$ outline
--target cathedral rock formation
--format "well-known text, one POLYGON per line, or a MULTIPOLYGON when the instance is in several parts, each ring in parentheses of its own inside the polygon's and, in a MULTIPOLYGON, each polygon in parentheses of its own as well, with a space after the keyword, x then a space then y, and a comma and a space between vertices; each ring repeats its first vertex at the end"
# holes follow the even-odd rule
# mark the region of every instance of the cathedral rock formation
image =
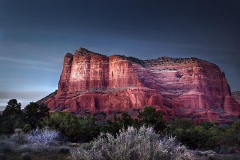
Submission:
POLYGON ((102 113, 111 114, 125 111, 128 112, 135 110, 141 109, 145 106, 150 105, 163 112, 166 119, 170 119, 176 117, 186 117, 191 118, 198 123, 205 121, 229 122, 237 119, 240 113, 240 106, 236 100, 231 97, 231 91, 224 74, 217 65, 195 58, 177 58, 161 57, 157 59, 149 60, 142 60, 132 57, 127 57, 119 55, 107 56, 91 52, 83 48, 77 49, 74 55, 67 53, 64 58, 63 69, 59 82, 57 94, 43 101, 52 111, 59 110, 74 112, 76 113, 85 112, 93 114, 102 113))

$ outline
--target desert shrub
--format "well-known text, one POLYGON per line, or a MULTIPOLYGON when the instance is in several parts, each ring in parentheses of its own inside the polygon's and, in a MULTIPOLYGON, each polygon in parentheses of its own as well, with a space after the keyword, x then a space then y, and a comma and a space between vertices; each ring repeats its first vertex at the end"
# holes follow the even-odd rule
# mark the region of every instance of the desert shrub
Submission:
POLYGON ((138 129, 132 127, 128 127, 127 130, 120 131, 116 138, 112 135, 108 133, 102 134, 96 139, 92 142, 86 148, 86 144, 78 150, 72 150, 71 152, 72 158, 76 160, 81 159, 103 159, 101 160, 110 159, 114 160, 117 159, 126 159, 124 160, 137 159, 141 160, 158 159, 166 160, 173 159, 177 160, 180 159, 193 159, 193 156, 190 151, 187 150, 185 146, 179 144, 174 137, 170 137, 162 136, 158 134, 154 131, 153 127, 149 127, 147 128, 143 126, 138 129))
POLYGON ((12 152, 12 151, 15 145, 16 147, 16 144, 15 143, 8 140, 4 140, 6 141, 1 141, 0 144, 0 153, 5 153, 12 152))
POLYGON ((26 134, 27 132, 31 131, 31 125, 29 124, 24 124, 23 129, 23 130, 26 134))
POLYGON ((50 127, 52 129, 57 130, 69 139, 67 140, 69 140, 73 142, 88 142, 99 135, 100 134, 100 130, 98 125, 96 124, 96 120, 92 117, 89 116, 85 117, 77 117, 67 112, 57 112, 50 114, 50 115, 47 119, 46 117, 42 123, 42 125, 46 125, 50 127))
POLYGON ((52 152, 53 148, 55 149, 57 147, 53 147, 43 144, 32 143, 28 143, 28 144, 21 145, 15 149, 15 152, 19 153, 23 153, 28 152, 28 153, 32 153, 36 154, 34 153, 52 152))
POLYGON ((0 160, 6 160, 6 157, 4 153, 0 153, 0 160))
POLYGON ((92 140, 97 137, 100 133, 100 129, 99 127, 96 123, 96 119, 90 116, 86 116, 88 117, 79 117, 78 120, 80 125, 78 139, 79 142, 88 142, 92 140))
POLYGON ((16 143, 16 144, 20 144, 21 145, 27 143, 26 135, 24 134, 15 134, 11 135, 10 139, 16 143))
POLYGON ((28 134, 26 134, 26 140, 30 143, 34 143, 47 145, 48 143, 58 140, 60 135, 58 131, 52 130, 51 130, 47 127, 46 127, 43 129, 35 128, 37 129, 33 130, 28 134))
POLYGON ((24 145, 20 145, 17 149, 16 147, 16 152, 22 153, 25 152, 33 152, 31 151, 35 148, 29 144, 22 144, 24 145))
POLYGON ((123 113, 122 112, 121 117, 117 117, 116 114, 112 120, 107 120, 105 125, 103 126, 102 131, 106 133, 107 133, 107 132, 112 134, 112 135, 116 136, 122 128, 126 129, 130 126, 137 126, 135 125, 137 121, 133 119, 132 118, 129 114, 125 113, 123 113))
POLYGON ((218 142, 220 130, 218 126, 218 125, 209 122, 201 124, 202 125, 196 125, 189 119, 181 119, 177 118, 169 122, 167 130, 168 134, 170 134, 174 136, 182 143, 187 146, 192 148, 193 149, 198 149, 196 148, 203 149, 214 149, 219 144, 218 142))
POLYGON ((80 147, 81 144, 79 143, 66 143, 66 146, 73 147, 80 147))
POLYGON ((138 114, 137 119, 133 119, 130 115, 126 113, 122 113, 121 117, 114 116, 113 120, 108 120, 103 128, 103 132, 107 132, 112 134, 112 135, 116 136, 122 128, 126 129, 130 126, 134 126, 135 128, 139 128, 144 125, 147 127, 151 127, 152 126, 157 133, 163 132, 166 127, 166 125, 161 112, 150 106, 146 106, 143 110, 138 112, 138 114))
POLYGON ((8 138, 8 135, 0 135, 0 141, 5 140, 8 138))
POLYGON ((32 129, 38 128, 37 127, 44 118, 49 116, 49 110, 50 110, 47 106, 43 104, 39 104, 36 102, 29 102, 31 103, 27 105, 24 109, 24 116, 26 120, 26 123, 30 125, 31 126, 31 130, 32 129))
POLYGON ((1 131, 4 134, 10 134, 14 133, 14 129, 19 128, 21 128, 22 127, 24 123, 22 119, 22 116, 21 115, 13 114, 12 115, 6 116, 3 117, 0 125, 1 131))
POLYGON ((23 134, 25 133, 21 130, 23 129, 15 129, 15 133, 10 136, 10 140, 14 141, 16 144, 20 144, 21 145, 27 143, 26 134, 23 134))
POLYGON ((63 146, 50 146, 46 144, 29 143, 27 144, 21 145, 18 147, 14 149, 16 153, 24 153, 26 152, 35 154, 38 153, 47 153, 68 154, 70 151, 70 147, 62 145, 63 146))
POLYGON ((233 123, 232 124, 229 128, 225 128, 225 131, 224 132, 220 132, 219 135, 219 140, 220 144, 226 146, 230 147, 235 146, 240 146, 240 122, 237 122, 237 121, 233 123))
POLYGON ((22 160, 31 160, 32 159, 30 154, 27 152, 23 153, 20 155, 20 156, 22 160))
POLYGON ((62 146, 59 148, 59 152, 64 154, 68 154, 70 152, 70 148, 66 146, 62 146))
POLYGON ((150 106, 146 106, 143 111, 141 111, 139 112, 137 118, 138 116, 139 123, 141 127, 142 125, 149 126, 153 126, 154 130, 159 133, 164 131, 166 127, 166 124, 164 118, 163 120, 163 116, 161 112, 156 110, 156 109, 150 106))
POLYGON ((194 125, 191 119, 177 118, 168 122, 168 130, 173 131, 179 128, 185 129, 184 130, 193 127, 191 126, 195 126, 194 125))
POLYGON ((34 148, 33 152, 38 153, 44 153, 42 152, 46 153, 50 153, 63 154, 68 154, 70 151, 70 147, 66 146, 62 145, 64 146, 43 146, 45 147, 34 146, 34 148))
POLYGON ((47 142, 46 145, 50 147, 58 147, 62 145, 62 142, 60 141, 50 141, 52 142, 47 142))
POLYGON ((50 117, 46 117, 41 124, 44 126, 45 125, 49 126, 52 129, 57 130, 67 137, 71 140, 73 141, 77 139, 79 127, 80 125, 78 120, 77 117, 73 116, 71 113, 67 112, 57 112, 59 111, 52 113, 48 116, 50 117))

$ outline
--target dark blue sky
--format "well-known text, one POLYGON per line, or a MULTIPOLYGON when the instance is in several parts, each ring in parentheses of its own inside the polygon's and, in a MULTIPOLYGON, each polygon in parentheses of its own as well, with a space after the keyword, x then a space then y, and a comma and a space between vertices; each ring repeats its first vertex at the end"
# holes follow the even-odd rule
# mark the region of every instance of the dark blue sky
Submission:
POLYGON ((66 0, 0 0, 0 107, 4 107, 10 98, 17 98, 24 106, 31 101, 35 101, 43 97, 56 89, 62 68, 63 56, 68 52, 74 53, 74 51, 80 47, 106 55, 119 54, 136 57, 142 59, 152 59, 164 56, 185 58, 186 57, 195 57, 209 61, 217 64, 226 75, 232 91, 240 90, 240 76, 239 72, 240 66, 240 0, 147 0, 66 0))

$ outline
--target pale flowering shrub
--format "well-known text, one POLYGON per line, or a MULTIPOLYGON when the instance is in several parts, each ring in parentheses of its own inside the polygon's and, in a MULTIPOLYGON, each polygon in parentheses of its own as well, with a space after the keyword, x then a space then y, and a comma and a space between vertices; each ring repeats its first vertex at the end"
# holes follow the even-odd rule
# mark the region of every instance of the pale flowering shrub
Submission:
POLYGON ((14 134, 11 135, 10 140, 11 140, 17 144, 18 144, 22 145, 27 143, 26 136, 22 130, 23 129, 15 129, 15 130, 14 134))
POLYGON ((48 143, 53 142, 59 139, 60 133, 58 131, 52 130, 51 130, 47 127, 46 127, 42 129, 36 128, 38 129, 33 130, 28 134, 24 135, 26 136, 26 140, 30 143, 34 143, 47 145, 48 143))
POLYGON ((193 160, 194 158, 193 154, 188 150, 187 150, 185 146, 181 145, 176 141, 175 137, 168 137, 159 135, 155 133, 152 127, 147 127, 149 128, 143 126, 138 130, 132 127, 128 127, 128 129, 120 132, 115 139, 110 133, 105 134, 101 134, 99 137, 89 144, 90 146, 86 147, 86 145, 80 149, 71 151, 72 158, 76 160, 84 159, 95 160, 102 160, 109 159, 113 160, 120 159, 131 160, 135 159, 142 160, 159 160, 157 159, 166 160, 193 160))

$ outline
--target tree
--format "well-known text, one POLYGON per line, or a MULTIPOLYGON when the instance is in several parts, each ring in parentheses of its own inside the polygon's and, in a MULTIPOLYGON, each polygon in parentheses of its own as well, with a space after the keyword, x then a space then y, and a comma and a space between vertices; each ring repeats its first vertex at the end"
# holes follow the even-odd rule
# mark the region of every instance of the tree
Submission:
POLYGON ((179 141, 185 145, 194 149, 198 148, 211 149, 215 148, 219 144, 218 139, 220 138, 218 138, 221 132, 220 129, 216 123, 209 122, 205 122, 200 125, 195 125, 192 121, 191 119, 175 118, 177 119, 172 120, 168 122, 168 129, 167 127, 168 134, 175 136, 179 141))
POLYGON ((1 123, 0 126, 1 129, 0 129, 2 133, 7 134, 11 134, 15 132, 13 131, 17 128, 22 128, 24 124, 24 122, 22 118, 21 117, 21 116, 14 114, 12 115, 10 115, 6 117, 2 117, 1 123))
POLYGON ((1 133, 9 134, 13 133, 15 128, 20 128, 22 127, 24 123, 23 118, 23 113, 21 109, 21 103, 17 103, 19 102, 15 99, 10 99, 6 107, 1 116, 0 127, 1 133))
POLYGON ((141 111, 138 113, 138 117, 140 125, 144 125, 148 127, 149 126, 153 126, 155 131, 158 132, 163 132, 166 127, 165 120, 164 120, 161 112, 160 111, 156 111, 156 109, 150 106, 146 106, 148 107, 145 107, 143 111, 141 111))
POLYGON ((115 114, 113 120, 107 120, 105 125, 103 127, 103 132, 107 133, 105 132, 107 132, 115 136, 117 135, 115 134, 118 134, 120 129, 122 129, 121 125, 120 127, 119 119, 115 114))
POLYGON ((236 121, 234 122, 233 122, 229 128, 225 129, 225 132, 222 132, 222 134, 219 140, 220 140, 221 145, 230 146, 239 146, 240 144, 240 122, 236 121))
POLYGON ((130 126, 132 126, 134 121, 130 115, 124 112, 119 120, 119 121, 121 128, 124 128, 125 130, 130 126))
POLYGON ((175 119, 168 122, 168 130, 169 132, 173 132, 178 129, 180 128, 184 130, 186 130, 194 126, 194 125, 191 119, 181 118, 175 118, 175 119))
POLYGON ((70 113, 68 112, 62 112, 56 111, 58 112, 51 113, 49 116, 49 117, 44 118, 44 119, 41 123, 42 126, 47 126, 51 128, 59 131, 71 141, 77 141, 78 138, 77 137, 79 133, 79 130, 78 132, 80 125, 78 119, 70 113))
POLYGON ((119 130, 123 129, 127 129, 129 126, 133 126, 135 124, 136 120, 133 119, 129 114, 124 112, 125 113, 122 113, 121 117, 117 117, 116 114, 113 119, 114 120, 107 120, 107 122, 105 126, 103 128, 104 132, 105 132, 112 133, 110 134, 117 136, 115 135, 119 133, 119 130))
POLYGON ((9 100, 9 101, 5 109, 2 114, 3 117, 5 117, 9 115, 17 114, 18 115, 22 114, 21 105, 21 103, 18 103, 16 99, 13 99, 9 100))
POLYGON ((42 126, 48 126, 52 129, 58 130, 59 131, 71 141, 77 142, 87 142, 98 136, 100 132, 99 126, 96 124, 96 120, 92 117, 88 116, 89 117, 77 117, 68 112, 53 112, 55 113, 51 113, 49 117, 46 117, 42 123, 41 122, 42 126))
POLYGON ((47 106, 43 104, 39 104, 35 102, 29 102, 31 103, 27 105, 24 109, 24 113, 27 123, 28 123, 32 126, 30 127, 35 129, 40 122, 41 120, 42 122, 43 118, 49 116, 49 110, 50 110, 47 106))
POLYGON ((82 142, 90 142, 88 141, 92 140, 97 137, 100 133, 100 129, 99 125, 96 124, 96 119, 90 116, 86 116, 88 117, 79 117, 80 128, 79 141, 82 142))

